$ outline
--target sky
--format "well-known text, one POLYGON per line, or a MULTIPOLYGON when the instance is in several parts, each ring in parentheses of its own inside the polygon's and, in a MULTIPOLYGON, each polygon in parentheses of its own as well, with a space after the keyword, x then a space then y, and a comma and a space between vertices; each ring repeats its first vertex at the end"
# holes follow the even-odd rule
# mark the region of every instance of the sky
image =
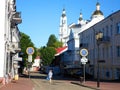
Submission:
POLYGON ((60 19, 62 12, 62 11, 64 7, 66 11, 67 21, 68 25, 72 23, 77 23, 80 13, 80 11, 83 15, 83 19, 88 20, 90 20, 90 18, 92 14, 96 9, 96 3, 99 2, 101 7, 100 8, 100 9, 103 13, 105 17, 109 16, 109 15, 118 10, 120 10, 120 0, 16 0, 16 7, 18 12, 21 12, 22 23, 18 25, 20 31, 28 35, 32 41, 34 43, 35 47, 39 48, 43 46, 46 46, 47 43, 50 35, 53 34, 59 39, 59 31, 60 19))

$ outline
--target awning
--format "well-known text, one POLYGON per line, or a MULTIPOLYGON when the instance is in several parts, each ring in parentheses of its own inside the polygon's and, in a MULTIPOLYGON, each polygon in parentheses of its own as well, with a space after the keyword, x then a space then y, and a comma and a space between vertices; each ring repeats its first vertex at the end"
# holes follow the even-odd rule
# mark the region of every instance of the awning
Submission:
POLYGON ((67 51, 68 47, 67 46, 63 46, 65 47, 56 48, 56 52, 58 52, 54 55, 57 56, 61 54, 66 51, 67 51))

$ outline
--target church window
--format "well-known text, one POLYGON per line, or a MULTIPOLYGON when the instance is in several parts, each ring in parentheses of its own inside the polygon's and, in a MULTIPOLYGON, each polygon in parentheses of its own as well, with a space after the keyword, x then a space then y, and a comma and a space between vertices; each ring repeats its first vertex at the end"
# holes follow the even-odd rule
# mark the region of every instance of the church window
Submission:
POLYGON ((64 24, 67 22, 64 20, 61 22, 64 24))

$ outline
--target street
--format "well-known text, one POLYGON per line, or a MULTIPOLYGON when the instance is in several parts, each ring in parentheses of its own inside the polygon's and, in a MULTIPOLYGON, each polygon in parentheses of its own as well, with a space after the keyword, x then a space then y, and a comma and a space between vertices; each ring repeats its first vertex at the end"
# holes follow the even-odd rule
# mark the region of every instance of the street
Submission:
POLYGON ((50 83, 47 79, 46 81, 46 75, 45 74, 35 73, 31 73, 30 75, 30 79, 31 79, 34 85, 34 90, 91 90, 93 89, 83 87, 79 85, 77 85, 74 83, 79 81, 72 80, 71 78, 71 80, 67 78, 63 78, 59 75, 60 76, 56 76, 52 77, 55 79, 53 79, 51 85, 50 83))

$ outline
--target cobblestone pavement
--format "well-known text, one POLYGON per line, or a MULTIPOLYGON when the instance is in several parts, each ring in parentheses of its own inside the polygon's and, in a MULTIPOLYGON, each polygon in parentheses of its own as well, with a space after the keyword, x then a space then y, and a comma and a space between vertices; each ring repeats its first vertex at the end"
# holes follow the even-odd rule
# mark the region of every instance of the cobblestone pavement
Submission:
POLYGON ((99 90, 97 89, 102 90, 120 90, 120 83, 118 80, 117 82, 113 81, 106 82, 104 81, 105 82, 100 82, 100 88, 96 88, 97 86, 97 82, 95 81, 86 80, 85 83, 80 84, 80 81, 74 79, 61 77, 62 76, 54 76, 54 77, 51 84, 50 85, 49 81, 46 80, 46 76, 45 74, 41 74, 37 72, 38 73, 32 73, 31 72, 30 77, 29 79, 27 75, 23 75, 25 76, 19 78, 19 80, 15 81, 14 80, 11 82, 3 86, 4 85, 0 84, 0 90, 99 90))
POLYGON ((37 73, 32 73, 31 75, 31 79, 34 85, 34 90, 94 90, 89 88, 88 88, 80 86, 81 85, 78 85, 71 83, 71 80, 67 79, 54 76, 54 80, 53 78, 51 85, 50 82, 46 80, 46 75, 37 73))
POLYGON ((27 78, 24 78, 20 77, 19 80, 15 81, 13 81, 5 85, 0 87, 0 90, 33 90, 33 84, 31 80, 27 78))
MULTIPOLYGON (((120 82, 100 82, 100 86, 99 89, 102 90, 120 90, 120 82)), ((97 82, 95 81, 86 81, 84 85, 83 86, 91 88, 93 88, 97 89, 97 82)))

